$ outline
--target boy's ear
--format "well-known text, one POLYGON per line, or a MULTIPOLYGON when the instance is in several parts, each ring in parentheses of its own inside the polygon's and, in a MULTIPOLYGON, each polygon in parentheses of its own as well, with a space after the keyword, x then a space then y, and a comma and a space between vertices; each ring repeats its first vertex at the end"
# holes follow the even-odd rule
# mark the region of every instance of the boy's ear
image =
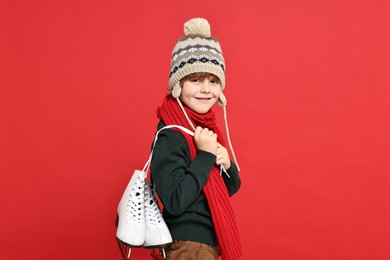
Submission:
POLYGON ((180 97, 181 93, 181 90, 180 81, 176 83, 172 89, 171 93, 174 98, 176 98, 180 97))

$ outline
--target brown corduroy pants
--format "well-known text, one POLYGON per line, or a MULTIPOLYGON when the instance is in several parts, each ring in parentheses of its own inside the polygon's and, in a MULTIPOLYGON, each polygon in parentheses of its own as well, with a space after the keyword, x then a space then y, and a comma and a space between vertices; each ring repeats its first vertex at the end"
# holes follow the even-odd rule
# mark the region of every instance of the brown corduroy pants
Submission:
POLYGON ((174 240, 171 246, 166 249, 167 260, 218 260, 219 252, 219 246, 212 246, 205 244, 197 242, 185 240, 174 240))

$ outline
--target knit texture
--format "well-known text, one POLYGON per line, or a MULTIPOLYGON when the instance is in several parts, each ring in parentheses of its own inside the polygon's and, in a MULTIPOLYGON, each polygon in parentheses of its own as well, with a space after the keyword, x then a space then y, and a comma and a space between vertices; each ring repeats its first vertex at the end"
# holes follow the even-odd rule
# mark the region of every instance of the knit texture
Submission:
MULTIPOLYGON (((222 257, 223 260, 233 260, 237 259, 242 255, 242 251, 239 234, 233 210, 230 203, 227 189, 219 171, 219 168, 216 164, 212 169, 208 180, 203 188, 210 210, 222 257)), ((187 128, 191 128, 176 100, 169 94, 164 100, 162 106, 158 108, 157 113, 158 118, 162 120, 167 124, 175 124, 183 126, 187 128)), ((186 107, 184 107, 190 119, 195 126, 207 127, 217 134, 217 141, 223 145, 225 144, 222 134, 216 124, 216 120, 215 113, 211 110, 204 114, 199 114, 186 107)), ((182 133, 186 140, 190 149, 191 159, 195 158, 197 151, 193 138, 184 132, 182 133)), ((180 131, 179 129, 175 131, 180 131)))

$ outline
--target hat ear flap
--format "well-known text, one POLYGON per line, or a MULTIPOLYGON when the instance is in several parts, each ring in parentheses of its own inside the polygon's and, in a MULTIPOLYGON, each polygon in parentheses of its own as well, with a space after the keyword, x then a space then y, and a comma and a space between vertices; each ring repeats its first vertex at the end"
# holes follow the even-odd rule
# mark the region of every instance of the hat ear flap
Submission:
POLYGON ((218 98, 217 102, 221 107, 225 107, 227 103, 226 97, 225 96, 222 91, 221 91, 219 99, 218 98))
POLYGON ((176 83, 172 89, 171 93, 174 98, 179 98, 181 94, 181 92, 180 81, 176 83))

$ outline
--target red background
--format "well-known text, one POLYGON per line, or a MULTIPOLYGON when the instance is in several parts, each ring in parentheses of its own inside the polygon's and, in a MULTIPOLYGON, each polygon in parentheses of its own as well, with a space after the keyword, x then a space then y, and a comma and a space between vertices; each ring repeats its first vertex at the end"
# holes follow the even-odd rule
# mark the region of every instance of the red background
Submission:
MULTIPOLYGON (((366 0, 289 1, 285 0, 247 1, 41 1, 1 1, 0 14, 0 67, 0 163, 1 180, 0 185, 0 259, 121 259, 116 245, 114 224, 117 204, 133 170, 144 165, 157 122, 155 111, 166 91, 171 51, 178 37, 183 35, 183 23, 191 17, 206 17, 211 24, 212 33, 221 41, 227 65, 227 82, 228 114, 232 140, 241 168, 242 186, 240 192, 232 199, 245 251, 243 259, 311 259, 390 259, 390 133, 390 36, 389 2, 366 0)), ((147 259, 148 251, 136 248, 131 259, 147 259)))

